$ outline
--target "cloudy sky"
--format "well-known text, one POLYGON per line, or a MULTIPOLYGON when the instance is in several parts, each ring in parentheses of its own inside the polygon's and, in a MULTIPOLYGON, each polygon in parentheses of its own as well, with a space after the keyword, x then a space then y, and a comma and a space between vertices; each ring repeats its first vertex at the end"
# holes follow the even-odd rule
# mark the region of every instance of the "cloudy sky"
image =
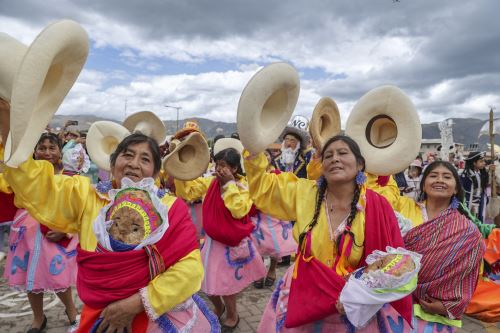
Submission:
POLYGON ((59 114, 94 114, 120 120, 127 114, 140 110, 153 110, 164 120, 176 118, 175 110, 163 105, 180 106, 180 119, 196 116, 230 122, 235 121, 238 101, 245 84, 260 67, 275 61, 287 61, 299 70, 301 81, 301 91, 295 113, 309 117, 319 97, 330 96, 338 102, 344 124, 353 105, 364 93, 380 85, 393 84, 404 90, 414 102, 423 123, 442 120, 448 117, 466 117, 485 118, 491 104, 500 112, 500 3, 495 0, 460 1, 452 0, 377 0, 321 1, 231 0, 71 1, 14 1, 0 0, 0 30, 29 45, 39 32, 51 22, 64 18, 76 20, 88 31, 91 44, 89 58, 77 82, 59 110, 59 114))

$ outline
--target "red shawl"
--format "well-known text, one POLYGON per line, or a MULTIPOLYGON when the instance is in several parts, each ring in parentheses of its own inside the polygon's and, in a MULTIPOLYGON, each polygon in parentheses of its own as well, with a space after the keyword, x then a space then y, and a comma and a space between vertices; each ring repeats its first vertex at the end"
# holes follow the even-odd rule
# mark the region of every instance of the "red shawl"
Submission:
POLYGON ((422 254, 421 267, 418 277, 417 288, 413 294, 416 299, 427 299, 429 296, 442 301, 447 310, 456 318, 460 318, 468 305, 476 287, 481 260, 486 250, 480 233, 475 225, 457 211, 450 209, 448 212, 409 231, 404 238, 407 249, 422 254))
POLYGON ((17 211, 17 207, 14 204, 14 194, 12 193, 6 193, 0 192, 0 224, 12 222, 17 211))
MULTIPOLYGON (((366 193, 365 222, 365 234, 364 251, 363 256, 360 261, 359 267, 366 266, 365 258, 375 250, 385 251, 387 245, 395 248, 400 247, 404 247, 404 244, 396 217, 393 209, 384 197, 367 188, 366 193)), ((399 312, 406 321, 411 325, 412 311, 412 302, 411 295, 399 300, 391 303, 394 309, 399 312)))
POLYGON ((228 208, 226 208, 223 199, 221 195, 220 184, 216 177, 212 182, 203 201, 203 205, 202 209, 203 215, 203 227, 207 235, 211 238, 219 242, 232 247, 237 246, 242 240, 250 235, 254 228, 250 218, 255 208, 253 205, 250 212, 244 217, 240 219, 234 218, 228 208))
MULTIPOLYGON (((86 251, 78 247, 78 253, 77 260, 78 266, 77 287, 79 296, 85 305, 95 309, 104 308, 111 303, 128 297, 136 293, 142 288, 147 286, 150 281, 149 258, 145 251, 136 250, 123 252, 94 252, 86 251)), ((168 210, 169 227, 162 239, 155 244, 164 261, 166 270, 198 247, 195 228, 191 220, 186 204, 181 200, 177 200, 168 210)))
MULTIPOLYGON (((318 261, 307 258, 309 265, 305 263, 304 255, 300 255, 296 264, 297 277, 292 280, 289 299, 287 318, 285 323, 285 327, 292 327, 323 318, 328 315, 337 312, 335 304, 345 283, 343 279, 336 274, 335 268, 331 269, 318 261), (316 299, 315 304, 306 304, 306 300, 316 299), (295 284, 299 282, 299 289, 295 284), (328 291, 325 296, 324 290, 328 291), (303 304, 301 309, 299 303, 303 304)), ((375 250, 385 251, 387 246, 396 247, 403 247, 404 245, 396 218, 393 209, 384 197, 368 189, 366 193, 365 226, 364 254, 359 263, 358 268, 366 265, 365 258, 375 250)), ((411 325, 412 320, 412 305, 411 294, 402 299, 391 303, 395 310, 399 312, 406 321, 411 325)), ((310 247, 310 232, 306 245, 310 247)), ((306 257, 310 256, 307 251, 306 257)))

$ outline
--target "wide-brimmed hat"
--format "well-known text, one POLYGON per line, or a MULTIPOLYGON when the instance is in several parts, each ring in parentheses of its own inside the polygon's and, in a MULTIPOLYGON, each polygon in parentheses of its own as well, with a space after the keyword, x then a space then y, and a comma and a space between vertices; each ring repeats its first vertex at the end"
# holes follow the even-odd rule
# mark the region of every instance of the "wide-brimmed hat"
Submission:
POLYGON ((475 161, 481 159, 485 157, 485 153, 484 152, 476 151, 471 151, 468 156, 463 160, 468 161, 475 161))
POLYGON ((296 115, 288 124, 285 128, 280 136, 280 140, 283 141, 286 135, 291 134, 299 138, 301 142, 301 149, 304 149, 309 143, 309 133, 308 135, 309 122, 307 118, 303 116, 296 115))
POLYGON ((330 138, 340 133, 341 129, 341 122, 339 110, 334 100, 328 97, 322 97, 316 105, 313 112, 309 126, 309 130, 314 146, 321 150, 324 144, 330 138))
POLYGON ((210 159, 210 153, 208 145, 201 133, 197 132, 192 132, 180 140, 175 138, 171 141, 169 146, 170 152, 163 160, 162 165, 167 174, 179 180, 190 180, 198 178, 206 172, 210 159))
POLYGON ((244 169, 244 164, 243 153, 244 147, 241 141, 237 139, 233 138, 221 138, 215 143, 213 151, 214 156, 220 152, 226 149, 231 148, 235 149, 240 155, 240 164, 243 171, 244 169))
POLYGON ((126 137, 131 134, 126 128, 121 125, 111 121, 97 121, 91 125, 88 131, 86 141, 86 145, 88 153, 92 161, 100 168, 107 171, 110 171, 110 155, 114 152, 121 141, 126 137))
POLYGON ((376 175, 391 175, 406 169, 418 154, 421 145, 422 131, 420 121, 416 109, 407 95, 397 87, 388 85, 375 88, 367 93, 357 102, 348 118, 345 133, 357 142, 366 161, 366 171, 376 175))
POLYGON ((123 122, 123 126, 128 129, 131 133, 135 133, 139 132, 152 138, 156 140, 159 145, 164 142, 167 133, 165 125, 157 115, 150 111, 140 111, 132 114, 127 117, 123 122))
POLYGON ((0 97, 10 103, 10 132, 5 147, 5 158, 7 166, 16 167, 27 159, 32 153, 37 141, 56 111, 75 82, 85 63, 89 49, 89 41, 86 31, 77 23, 70 20, 62 20, 49 25, 40 33, 29 47, 5 34, 0 33, 0 97))
POLYGON ((254 75, 247 84, 242 93, 239 101, 237 115, 237 130, 241 141, 244 147, 253 153, 264 151, 269 144, 275 142, 287 124, 295 108, 298 99, 300 88, 299 76, 295 68, 288 64, 280 62, 271 64, 263 68, 254 75))

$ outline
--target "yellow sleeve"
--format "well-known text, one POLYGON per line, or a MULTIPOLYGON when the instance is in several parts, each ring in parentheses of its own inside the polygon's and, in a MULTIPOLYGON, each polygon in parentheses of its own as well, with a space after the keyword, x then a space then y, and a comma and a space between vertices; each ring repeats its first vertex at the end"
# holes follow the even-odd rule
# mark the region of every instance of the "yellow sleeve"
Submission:
POLYGON ((214 177, 200 177, 196 179, 189 181, 174 180, 176 192, 176 196, 177 196, 189 202, 200 200, 204 197, 214 177))
POLYGON ((378 176, 367 173, 367 188, 372 190, 385 197, 391 205, 393 209, 412 221, 414 227, 423 223, 423 215, 420 206, 411 198, 405 196, 401 196, 399 188, 393 177, 391 175, 387 186, 381 186, 376 183, 378 176))
POLYGON ((12 189, 11 188, 7 182, 3 174, 4 173, 0 173, 0 192, 7 193, 12 193, 12 189))
POLYGON ((80 229, 80 221, 91 219, 87 214, 95 214, 95 209, 85 209, 90 201, 95 201, 94 191, 90 184, 90 179, 83 176, 74 176, 54 175, 54 168, 49 162, 30 158, 17 168, 6 167, 4 176, 15 194, 15 206, 25 208, 39 222, 54 230, 69 233, 77 233, 80 229))
POLYGON ((223 192, 222 195, 226 208, 230 211, 232 216, 236 219, 240 219, 247 215, 250 210, 253 203, 251 199, 247 184, 243 181, 238 182, 232 181, 224 185, 222 189, 223 192))
POLYGON ((315 159, 314 154, 307 166, 307 178, 311 180, 315 180, 319 179, 322 174, 322 165, 321 158, 316 158, 315 159))
POLYGON ((200 289, 204 274, 200 251, 196 249, 170 267, 164 272, 153 279, 148 285, 140 291, 142 301, 148 315, 152 320, 156 320, 160 316, 186 300, 200 289))
MULTIPOLYGON (((251 197, 258 209, 265 213, 282 220, 289 221, 293 221, 297 220, 297 189, 300 179, 292 173, 288 172, 284 172, 278 175, 266 172, 268 162, 266 157, 262 152, 255 157, 247 157, 244 162, 251 197)), ((248 156, 248 152, 245 153, 248 156)))

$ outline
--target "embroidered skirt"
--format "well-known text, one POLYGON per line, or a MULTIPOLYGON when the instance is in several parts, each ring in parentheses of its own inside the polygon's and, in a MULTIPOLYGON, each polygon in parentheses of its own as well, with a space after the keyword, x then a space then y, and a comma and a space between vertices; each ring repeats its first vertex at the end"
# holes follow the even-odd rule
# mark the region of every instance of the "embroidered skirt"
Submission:
POLYGON ((238 246, 234 247, 227 246, 206 236, 205 242, 201 251, 201 255, 205 272, 205 276, 202 285, 201 290, 209 295, 214 295, 223 296, 236 294, 245 288, 254 281, 258 280, 266 276, 266 268, 260 255, 250 237, 245 238, 238 246))
POLYGON ((414 331, 410 327, 403 319, 388 303, 373 317, 368 322, 366 326, 361 329, 356 329, 348 320, 346 316, 335 314, 329 316, 322 320, 298 327, 292 328, 286 328, 284 324, 286 319, 288 301, 294 266, 292 265, 278 283, 263 313, 257 332, 261 333, 280 332, 288 332, 292 333, 307 332, 353 332, 372 333, 376 332, 385 333, 407 333, 411 332, 420 333, 434 332, 451 333, 455 330, 450 326, 431 322, 427 322, 414 317, 413 323, 414 331))
POLYGON ((4 276, 7 280, 10 287, 20 290, 32 292, 59 291, 63 291, 76 284, 77 269, 76 258, 76 247, 78 243, 78 238, 75 234, 66 248, 56 243, 51 242, 47 240, 40 230, 40 224, 23 209, 19 209, 12 224, 9 239, 9 249, 5 266, 4 276))
POLYGON ((251 237, 261 256, 269 256, 275 258, 280 258, 296 252, 297 248, 297 244, 293 238, 292 231, 293 226, 290 222, 277 219, 261 212, 259 212, 251 218, 252 222, 255 226, 255 228, 251 235, 251 237))

